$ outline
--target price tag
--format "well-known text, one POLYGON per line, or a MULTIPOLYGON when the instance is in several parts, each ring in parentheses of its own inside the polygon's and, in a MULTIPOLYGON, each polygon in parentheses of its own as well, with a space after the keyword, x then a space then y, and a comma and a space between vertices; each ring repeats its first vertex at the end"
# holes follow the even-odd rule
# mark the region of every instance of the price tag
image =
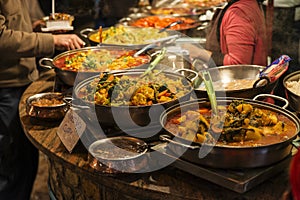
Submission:
POLYGON ((70 109, 69 110, 66 114, 62 122, 58 128, 57 133, 57 134, 68 151, 71 153, 77 143, 82 135, 86 128, 86 124, 74 110, 70 109))

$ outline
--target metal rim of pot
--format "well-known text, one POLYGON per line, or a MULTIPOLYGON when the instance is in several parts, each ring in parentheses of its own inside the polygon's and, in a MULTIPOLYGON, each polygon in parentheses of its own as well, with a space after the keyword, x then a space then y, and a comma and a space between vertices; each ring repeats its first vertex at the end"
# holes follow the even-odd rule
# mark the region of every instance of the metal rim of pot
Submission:
MULTIPOLYGON (((116 109, 118 112, 119 116, 123 116, 129 111, 134 116, 131 116, 133 121, 140 126, 144 126, 149 124, 149 120, 151 121, 149 117, 149 113, 150 107, 153 113, 157 118, 154 123, 155 125, 159 124, 158 118, 161 112, 162 107, 165 109, 179 102, 185 101, 189 99, 192 94, 193 90, 192 82, 184 76, 178 73, 174 72, 164 71, 159 72, 171 77, 178 78, 184 81, 186 85, 190 87, 188 92, 177 99, 170 101, 151 105, 131 106, 114 106, 100 105, 80 99, 78 94, 81 89, 95 80, 99 76, 94 76, 84 80, 79 83, 80 84, 75 85, 74 92, 74 97, 75 103, 78 99, 80 105, 79 106, 72 104, 76 107, 83 108, 83 110, 87 110, 87 108, 95 108, 96 115, 101 116, 101 113, 106 113, 105 117, 97 118, 101 125, 102 124, 110 126, 115 126, 116 124, 114 120, 113 111, 111 110, 116 109)), ((110 73, 119 76, 128 75, 133 76, 138 76, 144 73, 146 71, 143 69, 136 69, 136 70, 112 72, 110 73)), ((129 121, 132 119, 127 119, 127 114, 120 123, 129 128, 136 126, 129 121)))
MULTIPOLYGON (((217 73, 217 75, 212 75, 213 80, 214 79, 223 79, 225 75, 221 74, 224 73, 232 72, 234 73, 227 75, 226 73, 226 78, 231 77, 232 77, 232 80, 250 78, 254 80, 259 80, 257 76, 258 76, 259 72, 265 68, 265 66, 255 65, 228 65, 226 66, 220 66, 212 68, 202 68, 198 70, 202 71, 200 70, 206 70, 210 72, 211 73, 217 73), (250 72, 256 72, 255 76, 251 77, 247 77, 251 73, 247 73, 247 69, 250 72), (237 69, 238 70, 243 70, 243 73, 238 73, 237 69)), ((275 80, 277 81, 271 82, 266 81, 264 85, 258 86, 255 85, 258 81, 255 82, 252 88, 239 89, 233 90, 221 90, 215 89, 216 95, 217 96, 224 96, 224 94, 228 97, 247 98, 251 99, 255 97, 257 95, 263 93, 271 93, 272 89, 277 85, 278 81, 279 80, 275 80)), ((207 93, 206 90, 202 90, 197 87, 199 87, 199 83, 195 83, 195 91, 198 97, 201 98, 207 97, 207 93)), ((199 76, 199 80, 200 78, 202 76, 199 76)))
MULTIPOLYGON (((114 44, 104 43, 100 43, 91 39, 90 39, 92 35, 97 34, 99 34, 98 30, 96 30, 92 28, 86 28, 80 31, 80 35, 85 38, 89 41, 91 46, 112 46, 123 47, 121 46, 138 49, 145 47, 147 45, 151 44, 151 42, 149 42, 142 44, 114 44)), ((168 30, 164 32, 167 32, 168 34, 166 35, 170 36, 174 35, 178 35, 177 31, 172 31, 168 30)), ((136 30, 141 29, 143 29, 143 27, 138 27, 128 26, 124 26, 128 29, 136 30)), ((109 27, 105 28, 103 28, 103 31, 109 29, 109 27)), ((146 26, 144 29, 147 28, 146 26)), ((147 27, 150 28, 152 27, 147 27)), ((155 29, 154 27, 153 29, 155 29)))
MULTIPOLYGON (((228 103, 235 99, 242 99, 247 103, 271 110, 277 113, 279 113, 289 118, 296 126, 296 131, 293 136, 287 140, 268 145, 256 146, 222 146, 218 145, 212 146, 205 144, 213 149, 203 158, 198 158, 199 150, 201 147, 200 143, 190 141, 175 135, 164 128, 164 124, 167 117, 175 112, 179 105, 175 105, 165 110, 160 117, 160 123, 166 134, 160 135, 160 139, 163 141, 168 142, 168 146, 171 151, 172 152, 182 157, 181 158, 197 164, 213 168, 230 169, 252 168, 268 166, 280 161, 290 155, 293 145, 293 141, 299 133, 300 127, 300 120, 295 114, 279 106, 256 100, 246 99, 240 98, 227 97, 223 98, 217 98, 217 101, 228 103), (172 139, 176 138, 176 140, 172 139)), ((209 100, 206 98, 191 100, 183 103, 179 106, 187 106, 195 104, 200 105, 209 104, 209 100)), ((257 98, 262 97, 274 97, 274 95, 265 94, 257 95, 257 98)), ((285 104, 284 107, 287 107, 288 103, 284 98, 278 97, 279 100, 284 100, 285 104)))
MULTIPOLYGON (((94 46, 92 47, 87 47, 79 49, 66 51, 58 55, 53 58, 41 58, 39 61, 39 66, 40 66, 47 69, 54 69, 59 78, 66 84, 72 86, 74 85, 75 79, 77 83, 78 82, 88 77, 90 77, 100 73, 102 71, 97 71, 93 72, 87 71, 86 72, 82 71, 79 72, 70 70, 66 70, 62 69, 54 64, 55 61, 62 58, 75 53, 82 52, 86 52, 91 50, 95 51, 103 49, 114 51, 112 50, 121 50, 119 51, 126 50, 137 50, 134 48, 122 46, 94 46), (49 65, 45 63, 48 61, 49 65)), ((133 67, 125 70, 129 70, 137 68, 143 68, 145 64, 141 64, 143 65, 133 67)), ((152 55, 150 55, 143 53, 143 54, 147 55, 149 60, 148 63, 152 60, 152 55)), ((120 71, 118 70, 110 70, 113 71, 120 71)))
POLYGON ((148 152, 148 144, 142 140, 134 137, 124 136, 119 136, 115 137, 104 138, 99 140, 94 141, 88 148, 89 154, 89 162, 92 167, 100 171, 107 172, 112 174, 117 173, 129 173, 136 172, 146 167, 148 163, 148 158, 146 153, 148 152), (94 152, 96 150, 107 151, 107 144, 110 149, 111 147, 110 151, 114 154, 113 156, 108 153, 98 154, 94 152), (132 151, 127 148, 133 148, 132 151), (122 142, 118 144, 118 142, 122 142))
MULTIPOLYGON (((178 21, 182 19, 181 18, 191 19, 195 21, 194 22, 189 24, 191 25, 187 27, 174 30, 170 29, 166 30, 167 32, 175 34, 173 33, 176 32, 184 32, 189 30, 196 29, 199 27, 202 27, 207 24, 206 23, 198 20, 199 19, 194 19, 193 17, 189 16, 181 16, 163 15, 154 15, 157 16, 161 19, 166 18, 178 18, 178 21)), ((135 22, 140 19, 146 18, 150 16, 141 16, 143 17, 136 18, 132 18, 128 17, 123 19, 120 22, 122 25, 135 28, 142 28, 140 27, 131 25, 135 22)), ((148 28, 146 27, 141 27, 144 28, 148 28)), ((152 28, 156 28, 154 27, 149 27, 152 28)))

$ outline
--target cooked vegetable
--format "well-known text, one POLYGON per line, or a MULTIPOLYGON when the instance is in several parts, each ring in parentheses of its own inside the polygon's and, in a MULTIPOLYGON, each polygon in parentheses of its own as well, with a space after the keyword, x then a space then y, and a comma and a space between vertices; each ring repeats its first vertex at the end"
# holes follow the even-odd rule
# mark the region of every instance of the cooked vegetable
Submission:
POLYGON ((220 144, 241 145, 243 144, 258 145, 270 142, 270 143, 274 142, 275 138, 280 141, 288 138, 295 132, 295 125, 285 117, 269 110, 258 108, 248 103, 246 103, 242 100, 233 100, 227 108, 227 110, 219 107, 220 117, 218 121, 212 122, 211 113, 206 112, 202 112, 202 107, 199 111, 195 110, 190 110, 179 116, 175 115, 169 119, 166 125, 167 130, 174 134, 186 139, 191 139, 196 142, 202 143, 205 141, 209 143, 215 142, 214 139, 213 134, 220 134, 217 143, 220 144))
MULTIPOLYGON (((121 26, 112 26, 105 30, 103 30, 101 35, 102 37, 102 43, 108 44, 127 45, 138 45, 145 44, 149 43, 150 40, 154 40, 167 37, 169 35, 165 32, 160 33, 159 34, 158 29, 150 28, 136 28, 121 26)), ((100 41, 100 37, 98 32, 95 33, 90 35, 88 38, 94 42, 99 43, 100 41)))
POLYGON ((103 72, 113 70, 127 69, 135 67, 140 66, 150 61, 150 57, 144 54, 140 55, 136 57, 133 56, 136 51, 132 50, 131 51, 121 50, 112 50, 104 49, 92 50, 84 50, 77 52, 68 54, 67 56, 64 56, 54 61, 54 65, 59 68, 63 70, 73 71, 98 72, 96 71, 103 72))
POLYGON ((141 77, 142 76, 130 76, 124 75, 120 76, 116 76, 113 74, 101 73, 99 80, 96 80, 87 86, 81 89, 79 95, 82 99, 100 105, 104 105, 119 106, 123 105, 138 106, 142 106, 155 104, 162 103, 174 100, 183 96, 188 93, 191 88, 189 84, 184 84, 181 79, 177 78, 177 79, 167 77, 162 73, 158 73, 153 76, 153 74, 141 77))

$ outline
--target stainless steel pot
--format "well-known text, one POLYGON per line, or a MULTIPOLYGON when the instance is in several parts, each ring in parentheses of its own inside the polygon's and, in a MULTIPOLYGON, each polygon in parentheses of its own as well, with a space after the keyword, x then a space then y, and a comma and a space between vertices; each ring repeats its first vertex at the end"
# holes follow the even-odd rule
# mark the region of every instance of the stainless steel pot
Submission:
MULTIPOLYGON (((210 68, 206 69, 210 72, 214 86, 218 82, 222 82, 226 83, 241 79, 248 79, 257 80, 259 73, 266 67, 255 65, 230 65, 226 66, 222 66, 214 68, 210 68)), ((250 99, 254 98, 257 94, 266 94, 271 93, 278 81, 270 83, 266 83, 265 85, 256 87, 254 86, 250 88, 233 90, 225 90, 227 89, 221 90, 215 89, 216 95, 218 97, 225 97, 223 96, 229 97, 246 98, 250 99)), ((208 98, 206 90, 195 87, 195 92, 199 98, 208 98)))
POLYGON ((135 173, 144 168, 147 167, 148 161, 147 153, 148 149, 147 143, 142 140, 133 137, 121 136, 113 137, 101 139, 94 142, 89 146, 89 162, 90 166, 100 172, 105 173, 135 173))
POLYGON ((155 28, 166 31, 170 34, 176 34, 176 32, 179 32, 188 35, 189 31, 196 29, 203 26, 203 22, 200 22, 199 20, 188 17, 170 16, 166 16, 160 15, 162 16, 146 16, 138 18, 128 18, 128 17, 121 20, 120 21, 119 23, 125 26, 131 27, 134 28, 155 28), (143 24, 142 22, 142 26, 135 24, 136 23, 140 20, 148 20, 146 19, 150 17, 157 17, 155 23, 143 24), (165 23, 161 26, 158 22, 160 21, 165 23), (174 25, 181 26, 178 28, 174 25))
POLYGON ((285 88, 286 96, 289 102, 291 108, 295 111, 299 113, 300 113, 300 95, 298 95, 291 91, 287 85, 287 82, 292 81, 296 81, 296 82, 300 80, 300 71, 296 71, 286 76, 283 80, 283 84, 285 88))
POLYGON ((63 119, 65 115, 69 108, 69 106, 63 101, 63 97, 62 93, 54 92, 48 92, 44 93, 39 93, 31 96, 27 98, 26 103, 26 111, 29 116, 33 118, 49 121, 55 121, 63 119), (57 104, 51 104, 51 102, 56 102, 54 101, 60 102, 61 100, 61 103, 57 104), (43 103, 43 104, 38 102, 42 100, 43 102, 47 101, 47 104, 43 103))
MULTIPOLYGON (((91 28, 86 28, 80 31, 80 35, 85 38, 87 38, 91 46, 118 46, 118 47, 122 46, 129 47, 133 48, 138 49, 145 47, 147 45, 151 44, 151 42, 148 42, 144 40, 142 43, 138 44, 125 43, 121 44, 113 44, 104 42, 100 43, 94 39, 92 37, 99 34, 99 31, 91 28)), ((149 27, 147 28, 137 27, 125 26, 125 29, 131 32, 137 32, 145 29, 149 29, 149 27)), ((165 31, 167 34, 167 36, 176 35, 177 33, 173 31, 165 31)), ((103 28, 103 31, 107 30, 111 27, 106 27, 108 28, 103 28)), ((165 37, 167 37, 163 34, 160 35, 162 35, 161 39, 165 37)))
MULTIPOLYGON (((244 146, 216 145, 214 146, 207 144, 206 148, 211 149, 205 157, 199 159, 199 151, 202 146, 198 143, 189 141, 172 133, 165 129, 167 136, 162 135, 161 139, 169 142, 168 146, 170 151, 181 158, 190 162, 209 167, 217 168, 230 169, 253 168, 271 165, 285 158, 290 154, 293 147, 292 141, 296 138, 300 127, 300 120, 293 113, 278 106, 260 101, 247 99, 243 99, 245 102, 262 109, 266 109, 277 113, 286 117, 296 126, 296 130, 292 137, 289 138, 284 141, 279 141, 270 145, 254 146, 244 146)), ((210 108, 210 102, 206 99, 198 99, 196 100, 188 101, 180 105, 175 105, 169 108, 161 114, 160 119, 161 126, 165 127, 165 123, 169 116, 173 116, 181 112, 181 110, 188 110, 192 107, 203 108, 210 108)), ((218 104, 227 105, 235 98, 218 98, 217 100, 218 104)))
MULTIPOLYGON (((49 69, 54 69, 58 77, 66 84, 73 87, 75 80, 77 83, 89 77, 94 76, 100 72, 102 72, 98 70, 99 71, 83 71, 81 70, 80 72, 72 70, 64 69, 60 68, 59 62, 63 62, 64 64, 64 60, 69 56, 73 54, 81 53, 85 53, 89 51, 96 52, 102 49, 104 49, 110 51, 118 51, 131 50, 133 49, 128 47, 114 46, 108 46, 104 47, 88 47, 64 52, 56 56, 52 59, 53 58, 41 58, 39 61, 39 65, 42 67, 49 69)), ((148 64, 151 60, 151 56, 146 54, 141 54, 141 56, 146 56, 148 59, 148 64)), ((137 68, 144 68, 144 64, 139 66, 135 66, 128 69, 137 68)), ((110 71, 108 68, 106 71, 110 71)))
MULTIPOLYGON (((179 102, 189 100, 192 93, 193 89, 191 81, 187 79, 182 75, 178 73, 163 71, 159 72, 171 79, 177 79, 181 80, 182 84, 188 88, 188 91, 181 97, 177 99, 162 103, 150 105, 142 106, 112 106, 100 105, 80 99, 80 95, 79 94, 81 89, 91 84, 98 76, 91 77, 81 82, 75 86, 74 91, 75 101, 79 102, 80 105, 91 109, 84 109, 82 109, 90 113, 93 108, 98 120, 101 125, 113 127, 121 127, 132 128, 138 126, 159 125, 159 117, 162 111, 167 108, 179 102), (118 118, 117 123, 115 119, 116 114, 118 118)), ((128 76, 133 77, 141 76, 146 70, 139 69, 139 70, 112 72, 114 75, 119 77, 124 75, 128 76)))

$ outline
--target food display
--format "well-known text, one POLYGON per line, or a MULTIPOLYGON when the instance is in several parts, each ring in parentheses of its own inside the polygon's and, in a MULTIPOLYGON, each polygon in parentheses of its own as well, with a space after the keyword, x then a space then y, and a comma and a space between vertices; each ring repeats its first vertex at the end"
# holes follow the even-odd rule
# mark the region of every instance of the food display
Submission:
POLYGON ((296 128, 295 124, 286 117, 268 109, 260 108, 254 106, 241 100, 234 100, 227 106, 219 106, 219 115, 217 120, 213 120, 210 109, 206 108, 200 108, 197 110, 189 110, 181 115, 179 114, 168 118, 165 126, 168 131, 177 136, 184 139, 199 143, 203 143, 204 142, 213 144, 217 142, 217 146, 222 146, 227 145, 232 146, 255 147, 273 144, 287 140, 295 136, 296 128), (213 134, 219 134, 218 140, 219 141, 214 141, 215 135, 213 134))
POLYGON ((51 14, 49 17, 49 21, 61 21, 59 20, 66 21, 73 21, 74 19, 74 17, 68 14, 64 13, 53 13, 55 14, 51 14))
POLYGON ((146 17, 140 18, 133 21, 129 23, 130 26, 141 27, 153 27, 159 29, 161 29, 171 24, 172 23, 179 21, 181 21, 181 23, 179 23, 169 28, 171 30, 184 30, 188 29, 193 28, 196 26, 194 25, 198 25, 196 20, 190 18, 184 17, 170 17, 152 16, 148 16, 146 17))
MULTIPOLYGON (((148 28, 136 28, 121 26, 113 26, 103 30, 101 35, 102 41, 103 44, 124 45, 138 45, 147 44, 151 42, 151 40, 154 40, 167 37, 169 33, 165 32, 159 33, 159 30, 157 29, 146 27, 148 28)), ((91 34, 90 34, 88 38, 92 41, 96 43, 100 43, 100 35, 98 31, 91 34)))
POLYGON ((149 105, 162 103, 174 100, 179 98, 187 94, 190 90, 190 86, 186 86, 182 84, 181 79, 172 79, 167 77, 163 74, 159 74, 151 76, 146 76, 142 77, 138 76, 129 76, 125 75, 121 76, 115 76, 114 74, 102 73, 99 78, 80 90, 78 96, 84 100, 90 102, 92 102, 98 105, 119 106, 129 105, 132 106, 149 106, 149 105))
POLYGON ((42 27, 41 30, 45 32, 58 31, 64 32, 69 31, 74 29, 74 26, 73 28, 72 24, 74 20, 74 16, 64 13, 55 13, 45 17, 44 16, 43 20, 45 23, 45 27, 42 27))
POLYGON ((130 69, 147 63, 150 61, 150 57, 148 55, 142 54, 138 56, 134 57, 135 50, 122 50, 100 49, 96 50, 86 49, 88 50, 77 51, 73 52, 59 58, 54 61, 54 65, 62 70, 86 72, 101 72, 113 70, 130 69))

